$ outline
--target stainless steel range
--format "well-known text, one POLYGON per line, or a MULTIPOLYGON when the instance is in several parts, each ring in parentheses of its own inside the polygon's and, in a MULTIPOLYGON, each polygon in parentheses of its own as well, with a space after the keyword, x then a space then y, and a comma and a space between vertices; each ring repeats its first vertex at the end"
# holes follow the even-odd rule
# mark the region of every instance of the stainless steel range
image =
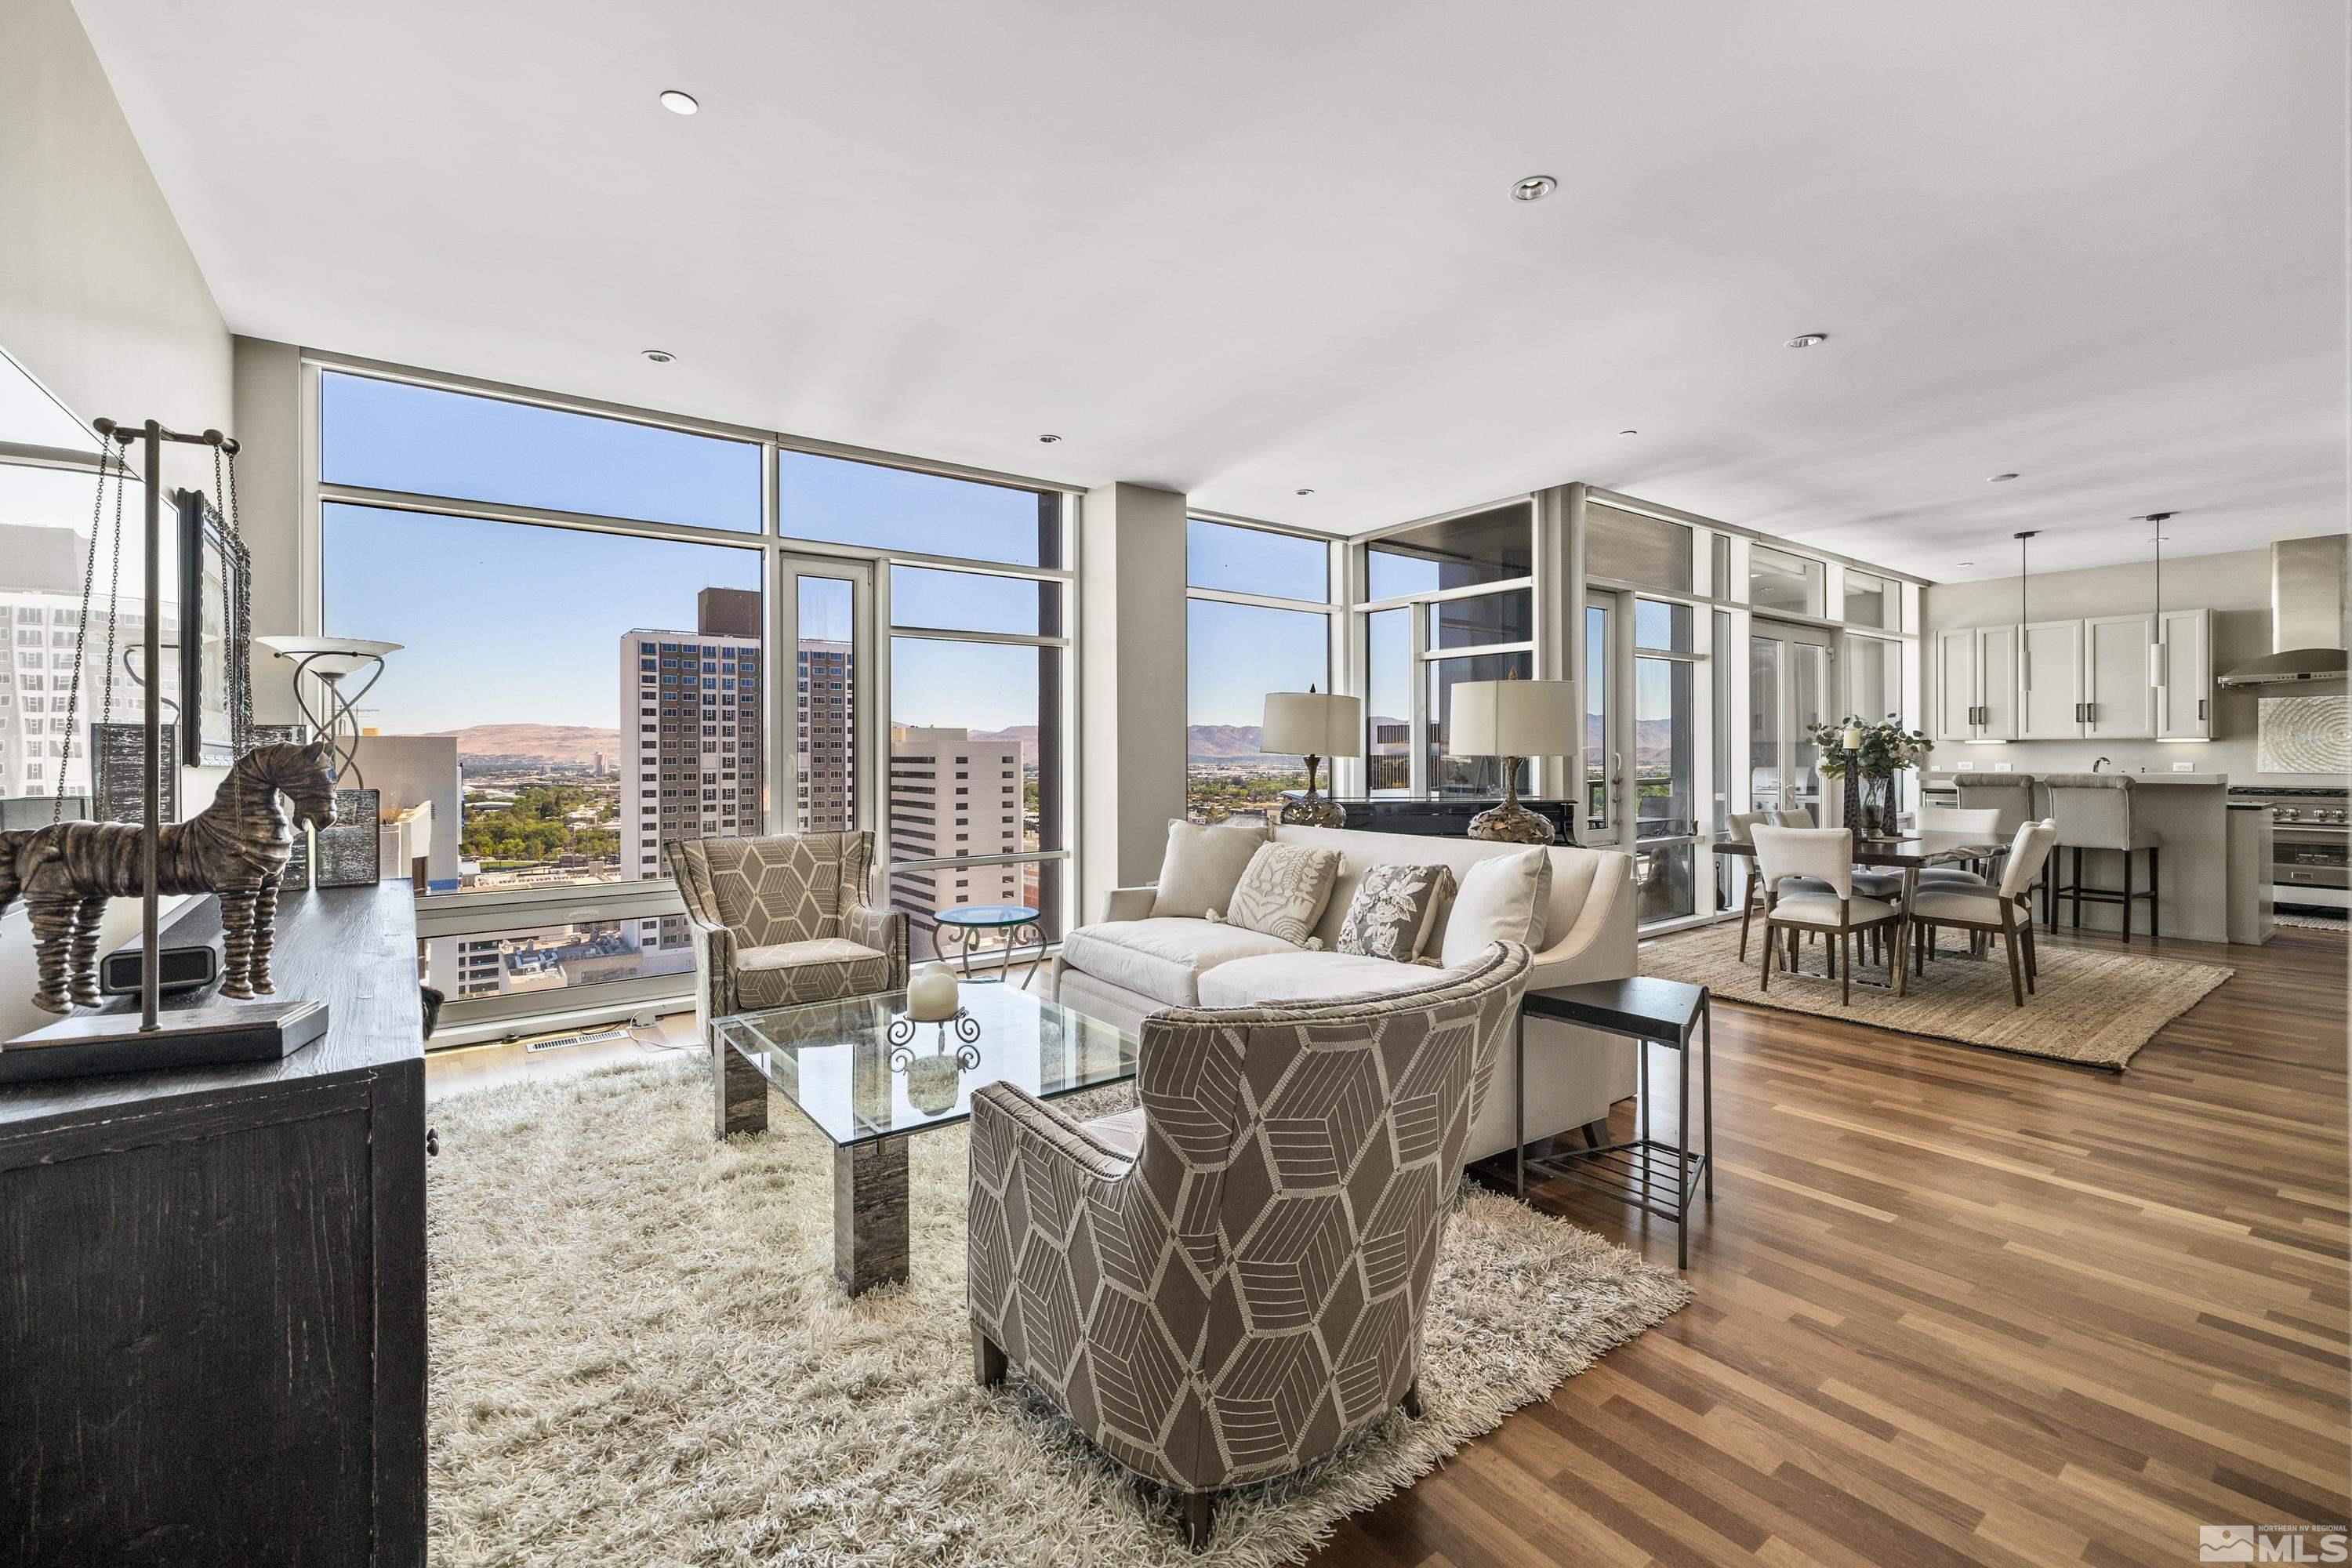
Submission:
POLYGON ((2352 909, 2352 799, 2345 787, 2291 787, 2232 786, 2228 792, 2234 801, 2269 805, 2273 821, 2273 878, 2276 905, 2335 910, 2352 909))

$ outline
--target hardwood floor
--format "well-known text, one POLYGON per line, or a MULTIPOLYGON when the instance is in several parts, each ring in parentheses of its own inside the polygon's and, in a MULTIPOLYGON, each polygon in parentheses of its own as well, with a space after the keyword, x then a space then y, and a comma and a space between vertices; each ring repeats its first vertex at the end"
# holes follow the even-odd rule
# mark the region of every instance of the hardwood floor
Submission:
MULTIPOLYGON (((1411 1489, 1346 1522, 1317 1563, 1332 1565, 1713 1563, 1909 1564, 2194 1563, 2200 1523, 2344 1523, 2347 1519, 2347 939, 2284 928, 2264 949, 2165 942, 2159 954, 2231 964, 2236 976, 2161 1032, 2121 1075, 1722 1003, 1716 1008, 1717 1200, 1692 1229, 1692 1305, 1474 1444, 1411 1489)), ((1557 1183, 1533 1196, 1541 1206, 1672 1266, 1673 1227, 1557 1183)))

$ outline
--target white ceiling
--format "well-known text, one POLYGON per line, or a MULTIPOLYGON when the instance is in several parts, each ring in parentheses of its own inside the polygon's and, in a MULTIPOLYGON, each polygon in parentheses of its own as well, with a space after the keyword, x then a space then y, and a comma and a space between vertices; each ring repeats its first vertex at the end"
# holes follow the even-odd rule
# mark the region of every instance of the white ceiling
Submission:
POLYGON ((305 0, 76 0, 137 132, 234 329, 333 350, 1077 483, 1126 479, 1183 489, 1201 507, 1349 531, 1576 478, 1943 580, 2005 574, 2015 529, 2038 526, 2037 570, 2139 558, 2148 510, 2173 510, 2171 556, 2346 527, 2345 19, 2315 0, 953 0, 782 5, 768 0, 414 0, 357 6, 305 0), (1561 182, 1549 201, 1512 203, 1510 183, 1538 171, 1561 182), (700 96, 693 119, 656 106, 667 86, 700 96))

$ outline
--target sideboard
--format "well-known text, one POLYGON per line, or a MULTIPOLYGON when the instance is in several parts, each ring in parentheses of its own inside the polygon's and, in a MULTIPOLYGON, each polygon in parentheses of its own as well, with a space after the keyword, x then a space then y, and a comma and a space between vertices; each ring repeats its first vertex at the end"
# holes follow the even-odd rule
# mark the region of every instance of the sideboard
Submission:
MULTIPOLYGON (((325 999, 331 1011, 326 1036, 280 1062, 55 1080, 0 1088, 0 1562, 49 1564, 423 1564, 425 1560, 425 1248, 423 1037, 411 887, 393 881, 284 897, 274 967, 280 996, 325 999)), ((0 941, 27 937, 13 920, 0 941)))
MULTIPOLYGON (((1353 830, 1391 832, 1433 837, 1466 837, 1470 819, 1501 803, 1500 797, 1423 799, 1407 797, 1378 796, 1334 799, 1344 814, 1343 827, 1353 830)), ((1573 802, 1522 796, 1520 805, 1553 822, 1559 845, 1578 843, 1573 802)), ((1297 798, 1302 792, 1286 792, 1289 798, 1297 798)))

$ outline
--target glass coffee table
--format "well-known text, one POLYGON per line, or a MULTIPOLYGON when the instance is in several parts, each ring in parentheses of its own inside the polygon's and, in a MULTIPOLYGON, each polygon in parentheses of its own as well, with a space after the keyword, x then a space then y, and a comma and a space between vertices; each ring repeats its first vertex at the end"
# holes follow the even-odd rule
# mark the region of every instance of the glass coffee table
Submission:
POLYGON ((771 1089, 795 1106, 835 1143, 835 1260, 837 1278, 850 1294, 908 1279, 908 1142, 914 1134, 968 1121, 971 1091, 988 1082, 1005 1080, 1047 1100, 1135 1077, 1137 1042, 1123 1031, 1006 984, 974 984, 961 988, 961 1014, 946 1024, 908 1022, 905 991, 728 1016, 712 1026, 717 1130, 719 1135, 766 1131, 771 1089))

